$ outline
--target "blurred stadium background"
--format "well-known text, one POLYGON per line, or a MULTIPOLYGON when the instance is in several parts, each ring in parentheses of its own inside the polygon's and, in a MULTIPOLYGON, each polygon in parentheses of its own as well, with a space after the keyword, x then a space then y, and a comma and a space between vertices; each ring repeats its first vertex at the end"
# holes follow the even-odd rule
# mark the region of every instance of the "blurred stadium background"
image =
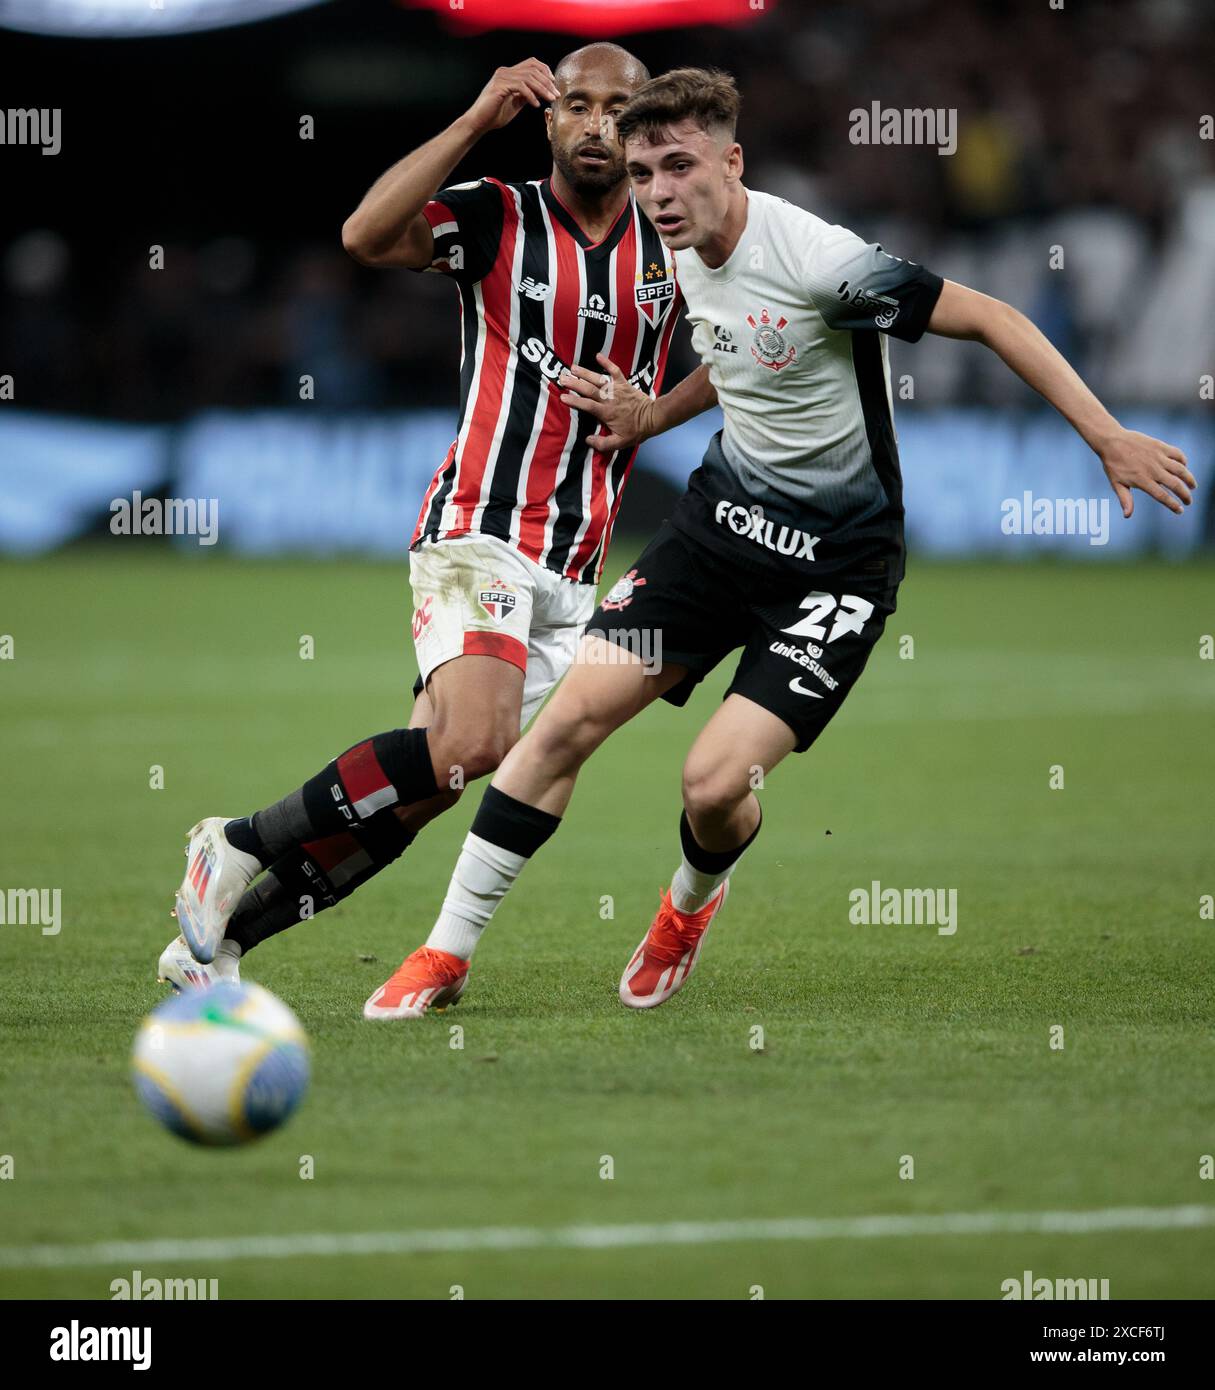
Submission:
MULTIPOLYGON (((394 870, 312 925, 268 941, 246 965, 299 1012, 315 1044, 312 1098, 284 1134, 232 1155, 187 1151, 140 1113, 126 1071, 132 1033, 154 1003, 183 831, 202 810, 238 814, 285 790, 354 738, 404 721, 414 672, 404 552, 422 494, 453 433, 458 345, 456 294, 439 276, 361 270, 341 250, 341 224, 379 173, 466 108, 496 65, 573 49, 593 3, 526 0, 551 31, 476 30, 477 15, 517 16, 515 0, 430 0, 0 0, 0 83, 7 109, 62 108, 62 152, 0 145, 0 658, 3 796, 0 883, 62 888, 63 936, 8 922, 0 932, 0 1157, 14 1156, 17 1181, 0 1183, 0 1297, 107 1297, 113 1276, 217 1274, 225 1297, 647 1297, 997 1297, 1007 1275, 1108 1276, 1115 1297, 1211 1296, 1215 1222, 1198 1160, 1210 1151, 1211 923, 1195 909, 1210 883, 1212 649, 1213 405, 1201 382, 1215 370, 1215 144, 1200 135, 1215 66, 1211 0, 891 1, 657 0, 611 7, 642 27, 619 35, 656 71, 685 61, 728 66, 742 86, 747 179, 1031 313, 1123 420, 1183 446, 1201 487, 1184 517, 1143 502, 1102 547, 1081 536, 1005 536, 1003 499, 1110 498, 1098 462, 1064 424, 980 347, 941 340, 891 344, 912 553, 897 618, 829 738, 765 790, 765 825, 695 989, 645 1019, 619 1008, 613 986, 671 866, 681 755, 733 669, 715 671, 686 712, 656 705, 589 766, 559 841, 489 933, 460 1016, 468 1051, 448 1048, 448 1016, 404 1033, 363 1024, 360 1003, 425 930, 479 797, 475 790, 394 870), (543 1245, 563 1225, 940 1216, 1029 1212, 999 1235, 600 1248, 543 1245), (435 1243, 322 1258, 203 1258, 186 1237, 349 1235, 433 1230, 435 1243), (852 925, 849 892, 873 881, 957 886, 962 930, 852 925), (110 504, 132 493, 219 500, 219 545, 109 535, 110 504), (958 108, 958 150, 850 144, 850 111, 882 106, 958 108), (543 1248, 494 1250, 476 1233, 501 1226, 535 1228, 543 1248), (1145 1207, 1187 1220, 1153 1230, 1106 1220, 1145 1207), (746 22, 672 28, 694 8, 746 22), (1034 1225, 1049 1212, 1095 1213, 1094 1225, 1034 1225), (1067 763, 1067 795, 1047 788, 1047 769, 1067 763), (601 1154, 619 1156, 619 1181, 600 1181, 601 1154), (298 1155, 316 1156, 317 1182, 300 1182, 298 1155), (1063 1019, 1067 1052, 1045 1041, 1063 1019)), ((714 417, 642 447, 605 577, 620 575, 696 463, 714 417)), ((452 176, 543 177, 550 168, 540 115, 524 112, 452 176)), ((682 340, 667 383, 692 365, 682 340)))
MULTIPOLYGON (((110 500, 131 493, 220 498, 220 543, 242 550, 401 554, 424 487, 453 433, 458 352, 455 292, 441 277, 361 270, 341 250, 340 225, 378 173, 462 111, 497 64, 535 53, 552 63, 581 40, 570 33, 475 31, 479 14, 511 19, 510 4, 405 7, 390 0, 192 0, 155 9, 139 0, 13 0, 0 7, 0 57, 11 107, 63 108, 61 153, 6 147, 0 258, 0 369, 15 381, 0 411, 0 549, 30 554, 106 528, 110 500), (315 378, 315 401, 299 400, 303 373, 315 378), (148 269, 150 246, 164 246, 164 270, 148 269), (315 139, 299 138, 303 115, 315 118, 315 139)), ((1013 302, 1037 321, 1126 422, 1180 444, 1201 477, 1215 450, 1212 406, 1201 380, 1215 369, 1215 141, 1199 138, 1198 113, 1209 110, 1215 29, 1206 0, 1069 0, 1066 9, 914 0, 780 1, 755 11, 744 0, 707 7, 740 23, 620 34, 656 71, 684 61, 725 65, 740 78, 748 182, 802 204, 942 273, 1013 302), (885 107, 956 107, 958 150, 850 144, 849 112, 879 97, 885 107)), ((992 356, 965 344, 928 339, 915 347, 891 344, 897 403, 913 554, 1193 553, 1215 530, 1209 489, 1181 520, 1145 506, 1101 548, 1081 536, 1009 538, 1000 531, 1003 498, 1109 496, 1096 462, 1077 438, 992 356)), ((716 412, 642 448, 618 530, 650 531, 717 427, 716 412)), ((480 145, 454 177, 539 178, 549 169, 540 115, 528 112, 480 145)), ((637 24, 679 23, 684 0, 632 8, 637 24)), ((592 7, 553 0, 527 12, 576 26, 592 7)), ((684 335, 667 373, 668 388, 693 365, 684 335)))

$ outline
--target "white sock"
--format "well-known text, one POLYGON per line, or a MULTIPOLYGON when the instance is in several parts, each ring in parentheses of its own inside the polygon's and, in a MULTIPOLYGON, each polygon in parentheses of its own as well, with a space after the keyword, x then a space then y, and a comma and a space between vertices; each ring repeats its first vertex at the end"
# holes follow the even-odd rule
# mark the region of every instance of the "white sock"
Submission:
POLYGON ((470 959, 482 933, 500 902, 528 860, 526 856, 503 849, 469 831, 457 862, 442 908, 426 943, 431 948, 445 951, 464 960, 470 959))
POLYGON ((694 868, 684 856, 674 875, 671 884, 671 901, 676 910, 687 913, 698 911, 707 905, 719 888, 730 876, 739 861, 737 860, 722 872, 715 874, 706 873, 694 868))

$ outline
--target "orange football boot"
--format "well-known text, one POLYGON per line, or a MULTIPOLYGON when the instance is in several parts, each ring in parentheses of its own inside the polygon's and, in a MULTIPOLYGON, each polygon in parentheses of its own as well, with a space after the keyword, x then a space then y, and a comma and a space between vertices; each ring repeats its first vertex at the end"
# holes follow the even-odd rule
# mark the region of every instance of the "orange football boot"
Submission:
POLYGON ((394 974, 365 1003, 362 1016, 369 1020, 386 1020, 422 1017, 431 1007, 439 1010, 458 1001, 465 987, 469 967, 468 962, 448 952, 423 945, 408 956, 394 974))
POLYGON ((660 907, 648 931, 624 970, 619 987, 620 1002, 631 1008, 639 1009, 657 1007, 683 987, 695 966, 708 929, 725 901, 729 887, 728 879, 703 909, 693 913, 684 913, 674 908, 669 889, 662 894, 660 907))

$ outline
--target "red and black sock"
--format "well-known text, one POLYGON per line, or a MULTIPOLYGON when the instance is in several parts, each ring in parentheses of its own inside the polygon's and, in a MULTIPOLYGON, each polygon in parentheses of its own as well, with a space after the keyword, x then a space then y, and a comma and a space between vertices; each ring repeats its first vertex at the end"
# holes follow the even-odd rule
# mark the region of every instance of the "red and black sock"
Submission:
POLYGON ((238 943, 244 953, 270 937, 337 904, 397 859, 412 842, 416 833, 406 828, 395 815, 388 815, 349 831, 311 841, 292 849, 273 862, 264 875, 246 890, 229 922, 225 937, 238 943))
POLYGON ((432 798, 438 791, 429 751, 426 729, 395 729, 352 746, 294 792, 254 815, 229 822, 225 833, 232 846, 254 856, 268 867, 288 851, 315 840, 362 827, 379 811, 432 798))

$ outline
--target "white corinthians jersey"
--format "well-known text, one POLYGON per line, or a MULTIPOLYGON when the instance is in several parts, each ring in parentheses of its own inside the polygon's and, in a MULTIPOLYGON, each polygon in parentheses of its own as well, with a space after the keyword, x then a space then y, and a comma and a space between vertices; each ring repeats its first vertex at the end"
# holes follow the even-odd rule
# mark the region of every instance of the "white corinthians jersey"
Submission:
POLYGON ((915 342, 922 336, 943 284, 941 278, 777 197, 748 189, 747 221, 737 245, 723 266, 708 269, 693 248, 676 253, 676 272, 693 330, 693 344, 710 373, 725 422, 670 520, 702 544, 757 568, 820 574, 867 560, 869 572, 896 582, 902 575, 902 490, 893 420, 885 333, 915 342))

